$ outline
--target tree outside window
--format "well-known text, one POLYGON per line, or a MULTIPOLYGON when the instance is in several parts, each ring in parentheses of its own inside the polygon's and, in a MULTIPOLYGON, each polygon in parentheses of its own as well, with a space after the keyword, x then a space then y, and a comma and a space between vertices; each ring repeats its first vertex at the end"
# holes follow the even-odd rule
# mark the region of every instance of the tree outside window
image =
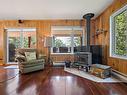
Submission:
POLYGON ((110 19, 111 23, 110 21, 110 53, 111 57, 115 57, 125 59, 127 59, 127 5, 125 6, 113 14, 110 19))

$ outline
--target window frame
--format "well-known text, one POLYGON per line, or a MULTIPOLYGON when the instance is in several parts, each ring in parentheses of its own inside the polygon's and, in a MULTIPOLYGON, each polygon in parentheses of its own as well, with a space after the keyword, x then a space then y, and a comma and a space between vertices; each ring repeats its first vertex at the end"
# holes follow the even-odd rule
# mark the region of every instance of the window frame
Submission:
MULTIPOLYGON (((5 28, 6 36, 6 40, 5 44, 6 48, 6 57, 5 55, 6 59, 6 62, 11 64, 12 63, 14 62, 9 62, 9 38, 8 33, 11 32, 19 32, 21 37, 22 32, 25 32, 23 31, 27 32, 31 31, 32 32, 36 32, 36 37, 35 35, 36 39, 36 47, 34 48, 37 48, 37 31, 36 27, 31 28, 33 27, 26 28, 28 27, 24 28, 26 27, 22 28, 17 28, 13 27, 15 28, 5 28)), ((20 47, 18 48, 25 48, 21 46, 23 43, 23 41, 20 43, 20 47)), ((23 40, 25 39, 22 39, 22 41, 23 40)), ((21 38, 19 39, 21 40, 21 38)))
MULTIPOLYGON (((67 35, 69 36, 53 36, 53 42, 52 53, 54 53, 53 51, 53 49, 55 46, 54 47, 55 41, 55 37, 70 37, 71 39, 71 44, 70 49, 71 47, 71 52, 66 52, 67 54, 71 54, 72 52, 72 47, 73 49, 72 42, 72 36, 70 35, 71 36, 67 35)), ((56 54, 60 53, 59 54, 63 54, 65 53, 61 53, 57 52, 59 53, 55 53, 55 54, 56 54)))
MULTIPOLYGON (((51 47, 51 54, 74 54, 74 41, 73 40, 75 36, 73 32, 69 35, 67 37, 71 37, 71 52, 70 53, 55 53, 53 52, 53 47, 54 47, 54 38, 55 36, 57 37, 60 37, 60 36, 53 35, 52 32, 51 32, 51 36, 52 36, 52 43, 53 43, 53 45, 52 45, 53 47, 51 47)), ((62 27, 62 30, 64 30, 65 27, 65 30, 67 29, 68 30, 68 28, 72 28, 72 31, 75 31, 73 30, 74 29, 78 27, 79 28, 79 27, 83 29, 81 31, 82 31, 82 36, 81 37, 82 37, 82 42, 81 42, 81 45, 84 45, 85 44, 85 41, 84 38, 85 36, 84 36, 84 28, 82 26, 52 26, 52 27, 58 27, 59 30, 59 27, 61 28, 62 27)), ((51 28, 51 31, 52 31, 52 28, 51 28)), ((56 29, 57 30, 57 29, 56 29)), ((66 36, 65 37, 66 37, 66 36)))
MULTIPOLYGON (((112 57, 122 59, 126 59, 127 61, 127 54, 126 56, 122 56, 121 54, 121 56, 114 53, 115 51, 115 44, 116 46, 115 41, 116 37, 115 36, 115 19, 114 21, 115 16, 119 15, 120 14, 125 11, 127 11, 127 5, 125 5, 125 6, 118 10, 110 16, 110 57, 112 57)), ((126 15, 127 17, 127 12, 126 15)), ((126 40, 127 40, 127 39, 126 38, 126 40)))

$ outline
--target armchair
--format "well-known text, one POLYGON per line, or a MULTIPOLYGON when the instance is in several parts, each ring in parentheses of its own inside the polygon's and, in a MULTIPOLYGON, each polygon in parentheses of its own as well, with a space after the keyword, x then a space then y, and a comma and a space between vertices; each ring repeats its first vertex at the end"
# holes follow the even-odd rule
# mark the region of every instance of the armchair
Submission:
POLYGON ((45 59, 46 58, 40 58, 36 50, 37 49, 16 49, 16 56, 15 60, 18 62, 19 70, 22 74, 25 73, 27 73, 35 71, 44 69, 45 59))

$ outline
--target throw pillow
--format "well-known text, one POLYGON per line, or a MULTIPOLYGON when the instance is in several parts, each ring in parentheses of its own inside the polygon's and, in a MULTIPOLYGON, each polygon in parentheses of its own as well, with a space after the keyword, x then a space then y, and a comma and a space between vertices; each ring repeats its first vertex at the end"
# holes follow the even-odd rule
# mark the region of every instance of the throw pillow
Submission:
POLYGON ((36 52, 25 52, 25 54, 27 61, 36 60, 36 52))
POLYGON ((26 57, 20 54, 17 54, 15 59, 17 60, 15 61, 24 62, 26 61, 26 57))

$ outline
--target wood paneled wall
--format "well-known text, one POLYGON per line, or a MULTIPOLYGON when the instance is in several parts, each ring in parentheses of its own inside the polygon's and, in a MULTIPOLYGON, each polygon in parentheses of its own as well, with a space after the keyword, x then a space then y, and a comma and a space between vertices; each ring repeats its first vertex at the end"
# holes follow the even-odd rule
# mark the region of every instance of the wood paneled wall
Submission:
MULTIPOLYGON (((103 45, 103 62, 106 64, 110 65, 114 69, 125 74, 127 74, 127 60, 118 59, 114 58, 111 58, 109 55, 109 32, 110 26, 109 19, 112 13, 114 12, 126 4, 127 4, 127 0, 114 0, 114 2, 102 13, 95 19, 92 21, 91 32, 91 44, 96 44, 103 45), (102 29, 108 31, 97 36, 94 36, 97 29, 102 29)), ((4 35, 5 35, 5 33, 4 29, 7 28, 11 28, 22 27, 20 28, 29 27, 33 27, 37 28, 37 48, 39 52, 47 55, 48 51, 46 47, 45 49, 43 42, 44 44, 44 37, 52 35, 51 34, 51 26, 59 25, 72 26, 82 25, 85 26, 85 21, 79 20, 23 20, 25 21, 21 24, 18 23, 18 20, 1 20, 0 23, 0 63, 4 63, 3 62, 5 58, 6 57, 4 57, 6 53, 5 50, 5 42, 4 42, 6 38, 4 35)), ((55 62, 56 61, 61 61, 65 59, 67 58, 63 55, 60 56, 54 55, 53 54, 55 62)), ((73 55, 71 58, 73 59, 73 55)), ((70 58, 70 56, 67 57, 70 58)))
POLYGON ((83 26, 85 25, 85 21, 83 20, 24 20, 22 24, 20 24, 19 25, 18 20, 0 20, 0 63, 3 63, 4 59, 5 61, 6 49, 5 45, 6 43, 5 44, 6 38, 6 31, 3 29, 8 28, 20 28, 33 27, 37 29, 37 48, 39 52, 40 53, 45 54, 49 53, 48 52, 47 48, 44 47, 44 37, 49 36, 50 36, 51 32, 51 26, 59 25, 66 26, 75 26, 80 25, 78 26, 83 26))
POLYGON ((111 58, 109 55, 109 47, 110 37, 109 39, 110 35, 109 36, 110 28, 110 17, 112 14, 114 12, 121 8, 123 6, 127 4, 127 0, 114 0, 114 1, 111 6, 110 6, 101 14, 95 19, 95 30, 100 29, 102 29, 108 31, 97 36, 95 36, 95 43, 97 44, 105 46, 103 48, 104 57, 103 58, 103 62, 111 66, 112 66, 112 68, 122 73, 127 74, 127 60, 124 60, 115 58, 111 58))
POLYGON ((72 54, 53 54, 52 53, 51 58, 53 61, 54 62, 63 62, 67 60, 71 60, 69 61, 74 62, 74 55, 72 54))

